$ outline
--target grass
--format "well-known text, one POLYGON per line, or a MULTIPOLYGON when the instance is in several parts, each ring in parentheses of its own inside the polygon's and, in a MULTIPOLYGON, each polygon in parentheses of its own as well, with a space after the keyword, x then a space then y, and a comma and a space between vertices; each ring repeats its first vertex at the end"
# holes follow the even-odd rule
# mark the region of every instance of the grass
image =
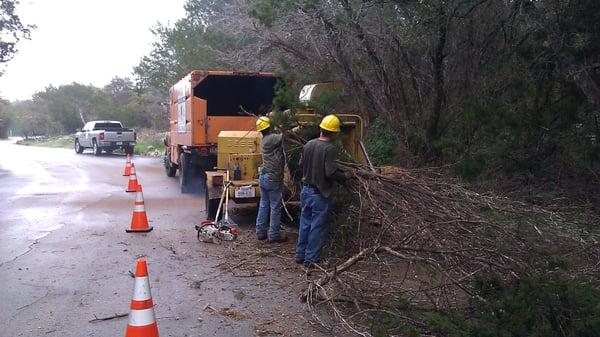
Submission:
POLYGON ((65 136, 61 136, 42 138, 29 139, 25 139, 17 141, 17 144, 31 146, 47 147, 56 148, 72 148, 74 143, 74 137, 71 135, 67 135, 65 136))
MULTIPOLYGON (((144 130, 139 132, 134 152, 135 154, 159 157, 163 155, 165 147, 163 143, 163 133, 148 130, 144 130)), ((32 146, 56 148, 73 148, 74 144, 74 135, 64 135, 62 136, 58 136, 50 137, 25 139, 17 141, 17 144, 21 145, 32 146)))
POLYGON ((163 155, 165 147, 162 141, 159 143, 152 141, 142 140, 138 140, 134 149, 134 153, 140 155, 145 155, 158 157, 163 155))
POLYGON ((164 154, 165 146, 163 142, 164 133, 146 129, 142 129, 137 132, 137 140, 136 145, 134 149, 134 153, 140 155, 145 155, 159 157, 164 154))

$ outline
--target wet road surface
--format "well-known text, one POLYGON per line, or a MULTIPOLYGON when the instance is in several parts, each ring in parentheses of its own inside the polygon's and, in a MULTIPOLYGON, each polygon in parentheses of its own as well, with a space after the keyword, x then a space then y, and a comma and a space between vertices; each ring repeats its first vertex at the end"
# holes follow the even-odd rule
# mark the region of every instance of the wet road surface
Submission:
MULTIPOLYGON (((151 289, 161 336, 326 336, 309 321, 309 315, 297 297, 303 271, 293 265, 292 256, 280 256, 285 268, 273 268, 269 273, 238 277, 231 275, 232 270, 220 271, 217 267, 231 261, 222 261, 233 246, 198 243, 193 226, 204 218, 204 201, 201 195, 179 194, 178 178, 166 178, 159 158, 134 157, 140 182, 143 186, 146 209, 153 232, 130 234, 124 232, 130 223, 135 193, 125 193, 127 178, 122 176, 125 160, 122 155, 106 155, 97 157, 87 152, 78 156, 73 150, 23 146, 4 140, 0 144, 0 337, 31 336, 123 336, 127 321, 127 317, 92 323, 93 319, 128 313, 134 283, 128 271, 133 271, 136 257, 148 256, 151 289)), ((242 227, 244 240, 252 240, 252 227, 242 227)))

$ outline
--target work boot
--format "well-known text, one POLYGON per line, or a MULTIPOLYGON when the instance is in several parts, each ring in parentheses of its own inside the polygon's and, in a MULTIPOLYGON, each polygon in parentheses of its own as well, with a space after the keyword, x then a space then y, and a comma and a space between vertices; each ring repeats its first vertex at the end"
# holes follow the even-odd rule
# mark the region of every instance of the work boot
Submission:
POLYGON ((286 236, 280 236, 274 239, 270 239, 269 238, 268 243, 283 243, 288 241, 288 237, 286 236))
POLYGON ((257 234, 257 238, 259 241, 263 241, 267 239, 267 234, 257 234))

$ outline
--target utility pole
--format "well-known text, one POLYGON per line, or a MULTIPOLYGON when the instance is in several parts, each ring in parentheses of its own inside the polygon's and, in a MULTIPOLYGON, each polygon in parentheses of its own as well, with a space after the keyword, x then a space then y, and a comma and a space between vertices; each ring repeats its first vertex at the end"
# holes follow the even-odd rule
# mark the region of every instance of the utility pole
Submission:
POLYGON ((83 113, 80 107, 79 106, 77 107, 79 114, 80 118, 84 126, 86 123, 86 122, 84 118, 83 113))

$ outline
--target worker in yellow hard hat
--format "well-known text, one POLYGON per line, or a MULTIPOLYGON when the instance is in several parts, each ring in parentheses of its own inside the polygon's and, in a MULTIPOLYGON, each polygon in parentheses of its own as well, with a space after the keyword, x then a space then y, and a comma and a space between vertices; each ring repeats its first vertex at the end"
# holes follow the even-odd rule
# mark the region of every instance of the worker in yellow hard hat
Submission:
POLYGON ((302 173, 301 214, 295 258, 296 263, 309 267, 313 264, 319 262, 322 248, 325 242, 328 232, 328 217, 331 206, 331 199, 334 187, 334 181, 342 181, 346 179, 345 175, 336 168, 337 151, 333 141, 341 130, 341 121, 336 115, 328 115, 321 120, 320 127, 320 137, 309 141, 304 145, 301 159, 302 173))
POLYGON ((257 118, 256 125, 256 130, 262 133, 261 149, 263 157, 263 161, 260 171, 259 181, 260 197, 259 208, 256 223, 256 232, 258 240, 268 240, 269 243, 279 243, 287 241, 287 236, 280 234, 280 224, 282 203, 283 181, 284 158, 283 143, 283 135, 274 133, 273 132, 270 119, 265 116, 257 118))

